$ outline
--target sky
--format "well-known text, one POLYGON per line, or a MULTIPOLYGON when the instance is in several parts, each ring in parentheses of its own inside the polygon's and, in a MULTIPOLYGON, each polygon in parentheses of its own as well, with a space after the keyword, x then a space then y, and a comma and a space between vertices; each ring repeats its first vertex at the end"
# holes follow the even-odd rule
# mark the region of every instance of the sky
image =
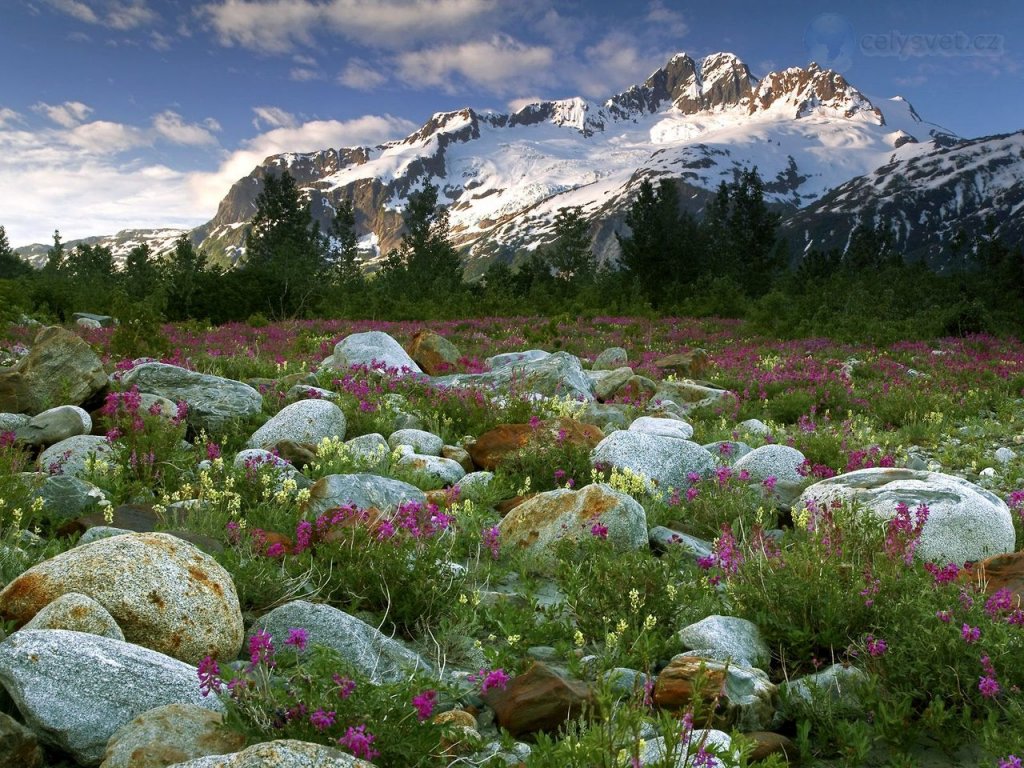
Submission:
POLYGON ((598 102, 644 79, 678 51, 698 58, 720 50, 738 54, 755 75, 815 61, 837 70, 870 98, 907 97, 922 117, 967 138, 1024 129, 1024 4, 1016 0, 910 0, 854 3, 639 0, 25 0, 0 0, 0 222, 14 246, 50 241, 55 228, 68 240, 130 228, 193 227, 210 219, 229 188, 270 154, 380 143, 409 134, 436 112, 466 107, 507 112, 533 100, 581 96, 598 102))

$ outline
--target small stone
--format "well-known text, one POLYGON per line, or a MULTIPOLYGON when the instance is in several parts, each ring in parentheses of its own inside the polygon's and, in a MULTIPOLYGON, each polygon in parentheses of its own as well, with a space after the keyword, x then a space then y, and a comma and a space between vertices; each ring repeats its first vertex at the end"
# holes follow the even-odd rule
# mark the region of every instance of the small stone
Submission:
POLYGON ((541 732, 552 733, 581 715, 593 713, 594 695, 585 682, 566 680, 541 662, 534 662, 526 672, 511 679, 504 688, 492 688, 483 694, 484 701, 494 710, 498 723, 514 737, 526 734, 541 732))
POLYGON ((1017 453, 1013 449, 1006 447, 1001 447, 995 451, 995 459, 1002 464, 1006 464, 1012 461, 1017 457, 1017 453))
POLYGON ((424 455, 439 456, 444 445, 443 439, 427 431, 415 429, 401 429, 392 433, 388 438, 387 442, 390 448, 394 449, 401 445, 406 445, 412 447, 415 453, 424 455))
POLYGON ((592 369, 596 371, 608 371, 617 369, 626 366, 628 361, 628 353, 623 347, 611 347, 604 350, 595 358, 592 369))

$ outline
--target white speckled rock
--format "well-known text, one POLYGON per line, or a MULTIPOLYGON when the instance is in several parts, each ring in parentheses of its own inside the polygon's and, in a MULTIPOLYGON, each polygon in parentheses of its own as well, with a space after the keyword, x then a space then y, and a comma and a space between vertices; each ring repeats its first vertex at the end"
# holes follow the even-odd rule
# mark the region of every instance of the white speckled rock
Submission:
POLYGON ((414 429, 399 429, 392 433, 387 440, 388 445, 392 450, 401 445, 411 446, 415 453, 423 455, 440 456, 444 443, 442 438, 424 430, 414 429))
POLYGON ((278 740, 257 744, 234 754, 203 757, 170 766, 167 768, 373 768, 374 764, 364 761, 333 747, 294 740, 278 740))
POLYGON ((174 402, 185 401, 188 405, 188 421, 197 429, 204 429, 217 436, 236 419, 247 418, 259 414, 262 409, 262 397, 259 392, 242 382, 188 370, 177 366, 154 362, 146 362, 126 372, 122 378, 123 387, 136 385, 140 391, 159 395, 174 402))
POLYGON ((374 507, 384 512, 396 509, 403 502, 412 501, 426 504, 426 496, 422 490, 406 482, 366 473, 328 475, 318 480, 310 489, 311 496, 305 508, 305 516, 312 519, 329 510, 340 506, 351 505, 363 509, 374 507))
POLYGON ((230 574, 212 558, 188 542, 165 533, 139 533, 110 537, 70 549, 25 571, 0 592, 0 616, 22 625, 59 596, 74 591, 90 596, 110 613, 129 641, 196 665, 207 653, 221 658, 234 658, 242 645, 243 627, 237 594, 230 574))
POLYGON ((665 418, 642 416, 634 420, 629 426, 629 430, 655 435, 685 440, 689 440, 693 435, 693 427, 687 422, 680 420, 665 418))
POLYGON ((535 349, 518 352, 501 353, 487 358, 484 361, 489 370, 493 371, 514 363, 528 363, 543 360, 552 354, 544 350, 535 349))
POLYGON ((344 439, 347 424, 345 414, 338 405, 327 400, 317 399, 299 400, 283 408, 259 428, 249 439, 246 445, 250 448, 255 448, 271 446, 284 439, 315 444, 325 437, 336 437, 344 439))
POLYGON ((834 664, 816 673, 781 683, 779 687, 782 701, 788 703, 784 712, 795 714, 794 710, 802 706, 821 706, 826 701, 832 715, 857 715, 863 713, 863 708, 858 687, 868 682, 868 675, 861 669, 840 664, 834 664))
POLYGON ((89 435, 78 435, 63 440, 50 446, 40 454, 37 461, 42 471, 52 474, 61 474, 77 477, 85 473, 91 460, 107 461, 113 449, 105 437, 89 435))
POLYGON ((378 432, 358 436, 347 441, 345 445, 357 471, 383 475, 387 473, 390 467, 391 451, 385 438, 378 432))
POLYGON ((460 494, 460 499, 473 501, 475 503, 484 499, 488 494, 494 479, 494 473, 487 471, 476 471, 465 475, 459 482, 460 494))
POLYGON ((271 466, 283 471, 296 472, 295 468, 285 460, 273 453, 262 448, 247 448, 237 453, 232 460, 233 466, 238 469, 249 468, 261 468, 265 466, 271 466))
POLYGON ((1006 447, 1001 447, 995 451, 995 459, 1001 464, 1007 464, 1017 457, 1017 453, 1013 449, 1006 447))
POLYGON ((1015 533, 1010 512, 1005 502, 994 494, 962 478, 935 472, 896 468, 869 468, 833 477, 811 485, 803 492, 796 506, 805 505, 814 500, 826 504, 836 499, 858 502, 878 519, 887 521, 895 515, 897 504, 904 503, 913 511, 921 503, 927 504, 930 512, 915 553, 918 558, 939 563, 977 561, 996 555, 1015 552, 1015 533))
POLYGON ((382 364, 389 369, 394 369, 398 375, 412 373, 421 374, 422 370, 395 339, 386 333, 379 331, 370 331, 350 335, 338 342, 335 346, 332 356, 326 361, 329 366, 343 371, 354 366, 376 367, 382 364))
POLYGON ((678 631, 679 640, 685 647, 698 651, 706 649, 721 653, 746 666, 766 669, 770 662, 770 652, 756 625, 745 619, 730 616, 711 615, 678 631))
POLYGON ((88 633, 125 641, 123 632, 109 612, 100 604, 86 595, 70 591, 58 597, 43 608, 25 625, 22 629, 62 629, 88 633))
POLYGON ((223 717, 220 713, 192 704, 173 703, 155 708, 142 713, 118 729, 110 738, 100 768, 163 768, 168 765, 207 756, 232 754, 245 746, 246 739, 243 734, 223 727, 223 717))
POLYGON ((431 665, 419 655, 354 616, 328 605, 297 600, 279 607, 257 619, 249 630, 248 638, 261 629, 271 633, 275 648, 282 648, 291 628, 302 628, 308 630, 310 643, 322 645, 336 651, 359 671, 375 682, 394 682, 406 678, 411 670, 418 669, 422 672, 432 672, 431 665))
POLYGON ((598 444, 590 454, 591 465, 606 465, 613 468, 631 470, 648 479, 651 494, 666 496, 670 488, 683 489, 688 487, 687 474, 694 471, 703 476, 708 476, 714 471, 715 461, 709 452, 697 444, 684 440, 628 430, 612 432, 598 444))
POLYGON ((613 370, 626 366, 628 361, 628 353, 623 347, 610 347, 605 349, 595 358, 592 369, 596 371, 613 370))
POLYGON ((83 765, 95 765, 100 762, 109 739, 116 730, 136 716, 155 707, 176 702, 187 703, 220 711, 224 707, 216 697, 203 698, 200 694, 195 667, 146 648, 97 635, 57 629, 17 631, 0 644, 0 681, 14 700, 28 725, 45 741, 67 752, 83 765))
POLYGON ((762 421, 758 419, 752 418, 739 423, 735 429, 742 434, 764 436, 771 434, 770 428, 762 421))
POLYGON ((424 491, 437 490, 455 485, 466 475, 464 468, 456 461, 438 456, 409 453, 400 457, 393 467, 395 473, 400 475, 412 484, 424 491))
MULTIPOLYGON (((710 729, 695 729, 691 734, 689 742, 689 749, 680 750, 677 746, 673 747, 676 756, 676 762, 670 768, 695 768, 695 758, 701 745, 726 750, 731 749, 731 738, 726 732, 710 729)), ((663 765, 668 753, 663 736, 645 741, 639 755, 641 765, 663 765)), ((708 762, 704 763, 702 768, 722 768, 725 764, 717 758, 711 756, 708 762)))
POLYGON ((789 446, 776 444, 770 444, 757 447, 737 460, 732 467, 738 472, 745 469, 749 474, 752 480, 761 481, 773 475, 779 483, 801 483, 806 479, 798 473, 797 469, 805 460, 805 456, 798 450, 789 446))

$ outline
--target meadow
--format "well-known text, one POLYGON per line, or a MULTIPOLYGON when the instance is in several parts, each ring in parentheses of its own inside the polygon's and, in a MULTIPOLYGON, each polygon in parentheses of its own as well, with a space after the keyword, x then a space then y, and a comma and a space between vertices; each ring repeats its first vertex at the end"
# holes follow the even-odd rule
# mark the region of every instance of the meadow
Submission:
MULTIPOLYGON (((686 649, 678 630, 715 615, 741 617, 757 625, 771 654, 763 668, 779 714, 767 728, 783 736, 790 754, 759 757, 761 765, 920 765, 926 753, 998 768, 1021 766, 1024 725, 1024 583, 990 594, 970 563, 931 563, 914 554, 928 510, 902 509, 888 524, 877 524, 846 503, 815 511, 793 503, 801 489, 819 480, 870 467, 909 467, 961 477, 1002 498, 1011 510, 1018 549, 1024 537, 1024 342, 981 335, 875 345, 810 338, 782 341, 756 334, 743 320, 564 316, 409 322, 318 320, 208 326, 193 322, 165 326, 144 350, 173 365, 254 384, 263 395, 263 413, 213 434, 139 409, 122 392, 95 413, 95 434, 108 434, 113 452, 85 476, 102 490, 112 505, 148 505, 166 529, 186 529, 218 545, 210 552, 234 579, 247 628, 272 609, 298 598, 339 607, 404 642, 447 673, 372 684, 323 648, 307 649, 305 630, 296 626, 286 647, 270 648, 260 632, 249 640, 243 662, 207 658, 196 681, 227 704, 226 725, 256 742, 287 738, 331 745, 381 766, 746 766, 765 738, 738 727, 743 718, 724 682, 730 670, 702 663, 685 697, 670 697, 664 671, 686 649), (468 495, 456 486, 428 493, 429 504, 402 507, 383 529, 379 511, 344 507, 310 519, 308 490, 264 465, 234 466, 231 459, 260 425, 290 403, 296 382, 330 391, 347 418, 346 440, 411 423, 458 447, 502 424, 547 424, 556 419, 585 419, 582 405, 568 400, 431 387, 423 379, 364 368, 343 372, 319 367, 338 341, 353 333, 382 330, 404 344, 424 326, 446 338, 462 352, 450 373, 484 372, 488 356, 531 349, 570 352, 588 367, 605 348, 623 347, 633 372, 659 383, 672 374, 654 363, 666 355, 702 348, 710 361, 699 377, 732 394, 685 413, 696 443, 719 445, 718 467, 668 494, 655 493, 644 479, 592 463, 590 449, 567 439, 538 440, 500 459, 485 489, 468 495), (705 556, 672 546, 616 551, 598 520, 583 541, 564 541, 549 562, 502 541, 497 529, 509 499, 598 483, 632 497, 643 508, 648 528, 663 527, 706 543, 705 556), (586 704, 558 727, 517 739, 495 722, 495 698, 539 661, 588 686, 586 704), (792 446, 803 454, 802 483, 780 496, 773 476, 755 482, 730 468, 735 444, 792 446), (840 696, 823 686, 802 699, 788 683, 833 667, 854 670, 840 696), (188 500, 199 500, 202 514, 170 514, 188 500), (727 747, 710 730, 732 731, 727 747), (743 427, 754 418, 767 428, 743 427)), ((75 545, 78 534, 64 535, 15 474, 32 468, 35 455, 8 435, 0 439, 0 583, 75 545)), ((368 469, 338 441, 325 441, 301 470, 308 480, 368 469)), ((76 329, 114 374, 134 367, 111 328, 76 329)), ((12 323, 0 333, 0 365, 11 365, 32 341, 36 329, 12 323)), ((660 410, 639 391, 610 400, 628 420, 660 410)), ((373 471, 412 481, 394 454, 373 471)))

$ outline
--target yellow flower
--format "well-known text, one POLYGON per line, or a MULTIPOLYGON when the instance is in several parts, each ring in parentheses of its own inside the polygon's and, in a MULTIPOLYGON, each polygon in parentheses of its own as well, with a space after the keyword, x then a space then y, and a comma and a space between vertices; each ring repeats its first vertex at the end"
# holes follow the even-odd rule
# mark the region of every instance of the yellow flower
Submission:
POLYGON ((619 619, 619 620, 616 626, 616 631, 620 634, 624 633, 627 629, 628 625, 625 619, 619 619))
POLYGON ((507 637, 507 643, 510 647, 514 647, 520 642, 521 638, 521 634, 513 634, 507 637))
POLYGON ((644 630, 649 631, 653 630, 657 624, 657 618, 652 614, 648 614, 645 619, 643 626, 644 630))
POLYGON ((582 632, 577 629, 574 635, 574 644, 578 647, 583 647, 585 644, 585 638, 582 632))

